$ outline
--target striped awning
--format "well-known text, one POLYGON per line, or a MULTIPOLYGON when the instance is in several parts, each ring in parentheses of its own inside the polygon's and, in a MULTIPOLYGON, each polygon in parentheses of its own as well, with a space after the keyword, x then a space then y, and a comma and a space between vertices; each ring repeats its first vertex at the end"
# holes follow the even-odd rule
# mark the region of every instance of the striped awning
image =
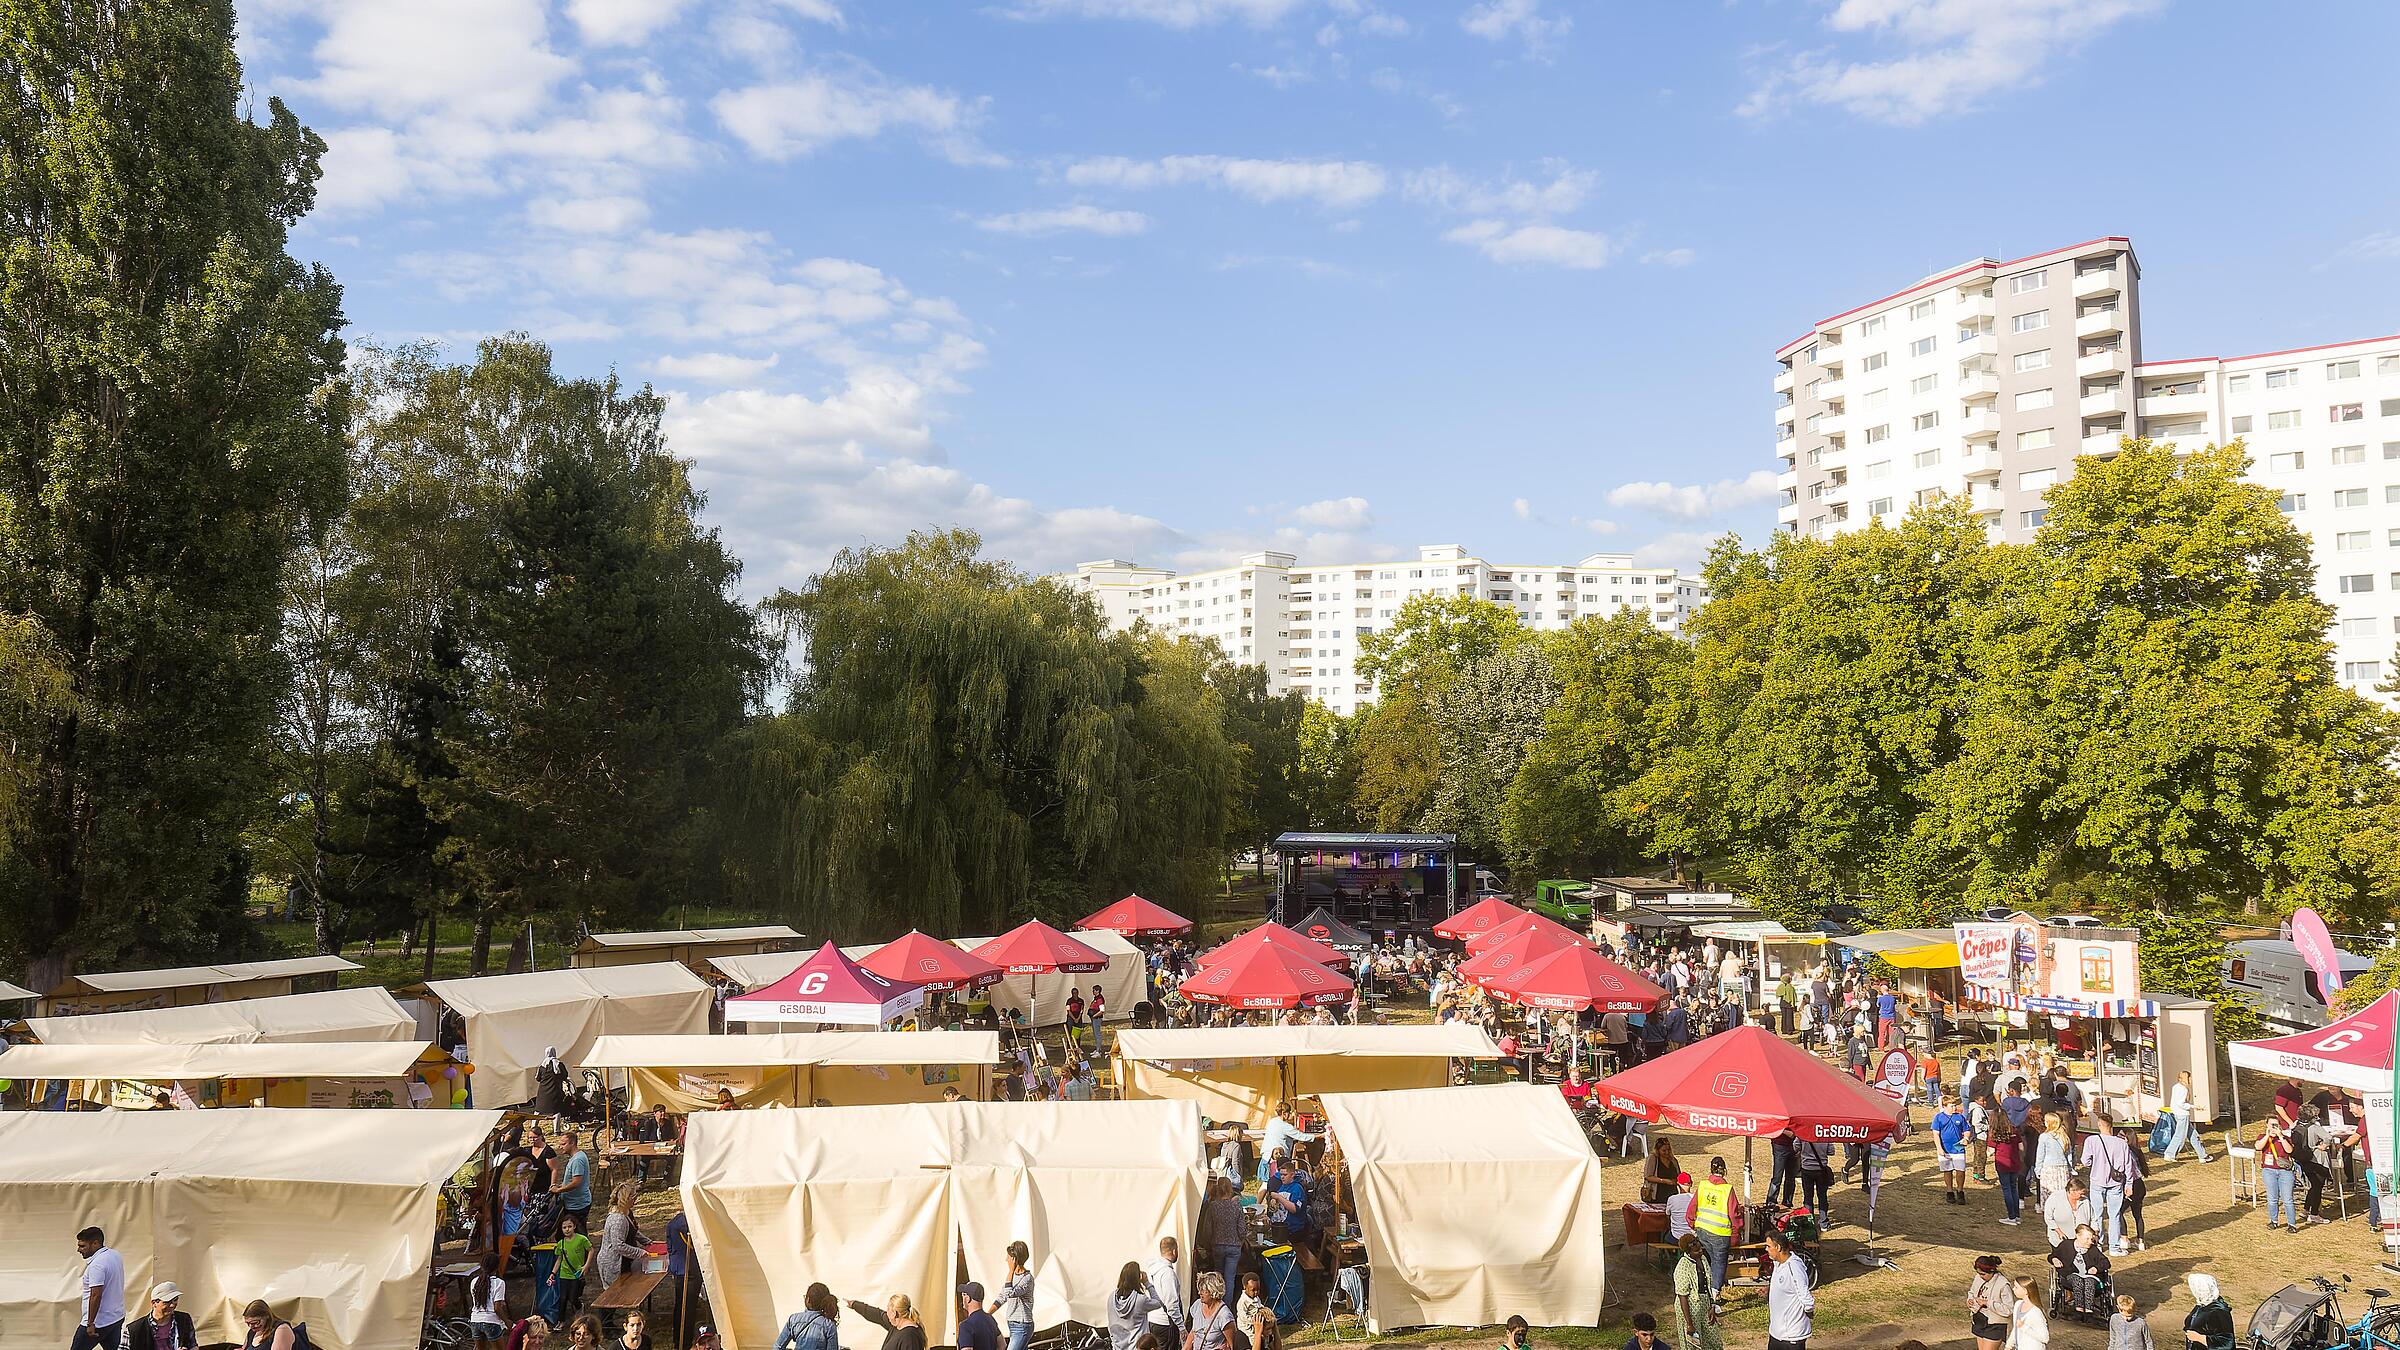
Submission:
POLYGON ((1965 987, 1967 1001, 2014 1011, 2094 1019, 2153 1018, 2160 1012, 2156 1001, 2145 999, 2121 999, 2086 1001, 2048 996, 2022 996, 2006 990, 1970 984, 1965 987))

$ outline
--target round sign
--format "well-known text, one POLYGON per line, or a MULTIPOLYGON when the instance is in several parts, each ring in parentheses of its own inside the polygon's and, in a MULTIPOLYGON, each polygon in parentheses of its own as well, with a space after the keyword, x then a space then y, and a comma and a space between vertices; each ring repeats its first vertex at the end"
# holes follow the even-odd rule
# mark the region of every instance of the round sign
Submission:
POLYGON ((1906 1097, 1913 1072, 1912 1056, 1907 1050, 1895 1048, 1886 1051, 1878 1064, 1873 1085, 1875 1089, 1897 1099, 1906 1097))

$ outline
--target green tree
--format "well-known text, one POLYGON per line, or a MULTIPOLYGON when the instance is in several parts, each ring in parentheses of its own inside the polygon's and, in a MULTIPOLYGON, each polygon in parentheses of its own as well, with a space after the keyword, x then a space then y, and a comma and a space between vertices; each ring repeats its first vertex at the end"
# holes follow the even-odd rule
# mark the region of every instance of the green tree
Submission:
POLYGON ((1296 795, 1302 829, 1346 831, 1354 827, 1357 768, 1353 741, 1355 725, 1314 701, 1304 701, 1297 737, 1296 795))
POLYGON ((1376 682, 1380 697, 1405 688, 1427 696, 1472 664, 1528 637, 1529 631, 1512 607, 1465 596, 1419 594, 1405 601, 1390 625, 1360 636, 1353 669, 1361 680, 1376 682))
POLYGON ((2045 892, 2071 880, 2127 896, 2163 916, 2212 896, 2281 914, 2302 903, 2350 916, 2367 882, 2345 855, 2363 807, 2389 792, 2392 716, 2334 681, 2327 607, 2315 597, 2308 542, 2279 512, 2276 491, 2243 481, 2247 458, 2239 443, 2185 455, 2132 438, 2112 460, 2085 459, 2072 480, 2051 490, 2045 524, 1978 613, 1971 689, 1961 721, 1961 753, 1940 774, 1949 837, 1977 856, 1976 889, 1999 900, 2045 892))
POLYGON ((1464 854, 1493 859, 1503 854, 1504 808, 1520 768, 1543 734, 1545 719, 1559 696, 1560 684, 1547 643, 1521 640, 1475 660, 1432 694, 1429 710, 1442 770, 1421 824, 1427 829, 1456 834, 1464 854))
POLYGON ((1354 715, 1350 745, 1352 756, 1353 814, 1360 825, 1376 831, 1409 831, 1419 829, 1432 806, 1442 773, 1439 741, 1424 692, 1412 682, 1382 692, 1375 702, 1354 715))
POLYGON ((2263 1036, 2267 1030, 2259 1009, 2245 994, 2226 985, 2224 918, 2190 910, 2139 915, 2140 938, 2137 950, 2144 989, 2209 1001, 2215 1005, 2215 1032, 2218 1044, 2263 1036))
POLYGON ((0 613, 39 624, 73 690, 41 719, 32 788, 0 881, 0 940, 41 985, 84 963, 205 956, 240 938, 247 874, 238 836, 265 788, 262 753, 285 675, 275 646, 280 588, 294 545, 334 509, 341 477, 340 292, 328 274, 288 255, 285 235, 311 206, 324 144, 272 99, 263 123, 248 120, 230 5, 220 0, 4 0, 0 70, 12 95, 0 113, 0 613))
POLYGON ((1648 833, 1631 811, 1626 792, 1657 760, 1661 726, 1652 713, 1680 688, 1691 660, 1691 647, 1657 630, 1646 616, 1628 610, 1606 618, 1584 618, 1545 644, 1561 685, 1556 700, 1545 714, 1541 733, 1510 780, 1500 816, 1507 863, 1513 872, 1544 877, 1630 870, 1643 854, 1648 833))
POLYGON ((1307 828, 1309 819, 1302 768, 1302 722, 1310 702, 1299 692, 1272 693, 1264 666, 1227 661, 1212 649, 1207 683, 1223 713, 1224 733, 1238 759, 1227 823, 1226 851, 1257 849, 1257 867, 1263 874, 1266 849, 1281 832, 1307 828))

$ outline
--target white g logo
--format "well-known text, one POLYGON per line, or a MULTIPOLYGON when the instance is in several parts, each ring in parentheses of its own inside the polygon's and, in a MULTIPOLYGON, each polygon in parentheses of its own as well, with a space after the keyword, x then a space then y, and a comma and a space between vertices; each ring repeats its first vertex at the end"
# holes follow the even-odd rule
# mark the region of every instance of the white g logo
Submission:
POLYGON ((823 993, 828 985, 828 975, 823 972, 811 972, 800 980, 796 987, 796 993, 805 996, 815 996, 823 993))

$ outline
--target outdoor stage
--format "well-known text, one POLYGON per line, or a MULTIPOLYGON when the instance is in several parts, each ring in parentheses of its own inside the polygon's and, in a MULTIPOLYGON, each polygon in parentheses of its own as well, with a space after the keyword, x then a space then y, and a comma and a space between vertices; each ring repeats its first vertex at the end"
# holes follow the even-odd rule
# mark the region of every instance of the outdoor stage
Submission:
POLYGON ((1278 857, 1279 883, 1266 905, 1267 918, 1289 926, 1321 905, 1336 918, 1379 938, 1387 933, 1422 935, 1473 898, 1461 892, 1456 835, 1445 834, 1331 833, 1295 832, 1279 836, 1273 846, 1278 857))

